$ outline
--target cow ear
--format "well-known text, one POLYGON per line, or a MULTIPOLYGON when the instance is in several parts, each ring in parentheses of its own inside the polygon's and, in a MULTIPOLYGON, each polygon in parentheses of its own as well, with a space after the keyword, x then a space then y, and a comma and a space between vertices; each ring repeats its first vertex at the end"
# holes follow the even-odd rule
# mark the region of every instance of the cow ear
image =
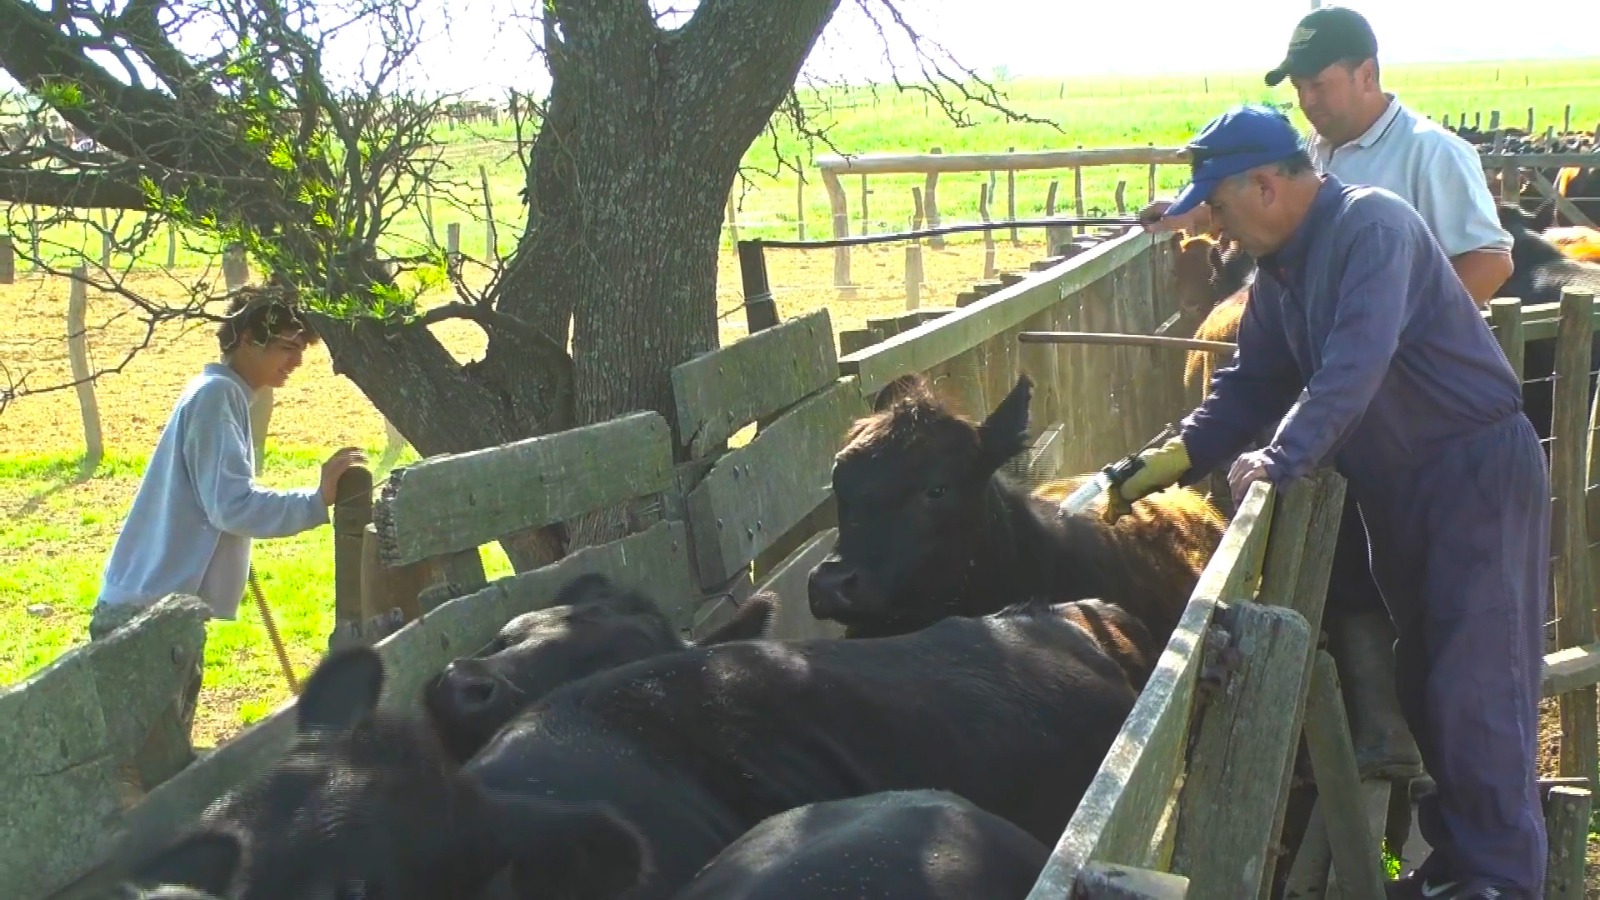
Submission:
POLYGON ((208 830, 191 833, 132 868, 132 880, 141 887, 184 886, 220 897, 227 895, 242 860, 243 848, 239 838, 230 832, 218 830, 208 830))
POLYGON ((495 835, 516 837, 515 845, 507 848, 514 871, 514 879, 526 896, 541 895, 588 897, 622 896, 646 880, 654 868, 647 842, 638 829, 607 807, 548 799, 498 794, 489 796, 495 835))
POLYGON ((1031 379, 1024 373, 1013 388, 978 428, 985 461, 996 468, 1026 449, 1029 406, 1031 399, 1031 379))
POLYGON ((333 653, 326 657, 307 680, 297 703, 297 722, 300 733, 348 731, 365 718, 376 708, 384 678, 382 659, 376 651, 367 646, 353 646, 333 653))
POLYGON ((895 379, 886 385, 879 393, 874 403, 874 411, 881 412, 899 400, 911 397, 929 394, 929 388, 925 378, 921 373, 911 373, 895 379))

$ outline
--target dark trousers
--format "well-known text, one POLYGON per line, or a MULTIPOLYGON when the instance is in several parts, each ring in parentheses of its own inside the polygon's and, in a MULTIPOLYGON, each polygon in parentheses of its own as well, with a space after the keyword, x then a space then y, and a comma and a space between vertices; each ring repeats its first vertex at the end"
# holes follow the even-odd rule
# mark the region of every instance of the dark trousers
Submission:
POLYGON ((1370 541, 1374 576, 1397 627, 1396 678, 1400 704, 1438 791, 1419 804, 1419 827, 1434 851, 1421 868, 1432 879, 1493 878, 1540 897, 1544 878, 1547 840, 1537 789, 1537 725, 1543 655, 1543 624, 1548 613, 1551 492, 1547 464, 1530 421, 1520 413, 1465 440, 1415 470, 1392 477, 1350 477, 1370 541))

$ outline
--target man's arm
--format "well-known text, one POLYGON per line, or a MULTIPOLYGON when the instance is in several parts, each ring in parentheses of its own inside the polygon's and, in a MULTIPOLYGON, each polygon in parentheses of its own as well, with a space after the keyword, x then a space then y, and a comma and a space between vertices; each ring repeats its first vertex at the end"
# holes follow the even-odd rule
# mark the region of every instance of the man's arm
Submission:
POLYGON ((1509 251, 1494 249, 1473 250, 1451 257, 1450 263, 1480 309, 1486 309, 1489 302, 1512 275, 1514 267, 1509 251))
POLYGON ((248 443, 247 408, 240 408, 231 400, 227 385, 220 382, 204 386, 193 399, 185 427, 183 450, 185 463, 208 521, 222 531, 251 538, 279 537, 293 535, 328 522, 328 511, 318 488, 277 491, 255 485, 248 443))
POLYGON ((1263 427, 1282 416, 1300 392, 1300 373, 1286 345, 1276 298, 1261 298, 1260 283, 1251 286, 1239 330, 1237 347, 1232 364, 1215 372, 1205 401, 1183 421, 1181 434, 1191 467, 1178 483, 1186 486, 1200 480, 1247 445, 1263 427))
POLYGON ((1278 485, 1302 476, 1316 466, 1345 437, 1362 415, 1385 375, 1412 307, 1409 286, 1413 248, 1400 230, 1383 223, 1365 224, 1341 256, 1349 261, 1341 279, 1333 323, 1322 350, 1323 364, 1309 382, 1305 398, 1285 417, 1271 445, 1265 451, 1271 480, 1278 485))

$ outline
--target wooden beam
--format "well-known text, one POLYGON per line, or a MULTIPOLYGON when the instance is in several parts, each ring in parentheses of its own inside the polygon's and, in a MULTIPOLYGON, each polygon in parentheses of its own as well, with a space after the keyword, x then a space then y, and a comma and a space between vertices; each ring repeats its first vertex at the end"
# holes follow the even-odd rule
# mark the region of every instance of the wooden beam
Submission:
POLYGON ((1305 738, 1318 788, 1318 804, 1321 810, 1333 863, 1345 895, 1355 900, 1381 900, 1385 897, 1379 839, 1370 831, 1346 715, 1333 659, 1326 651, 1318 650, 1315 656, 1304 724, 1305 738))
POLYGON ((1140 334, 1127 334, 1100 332, 1041 331, 1026 331, 1018 334, 1018 342, 1025 343, 1136 346, 1191 350, 1211 350, 1232 352, 1237 349, 1237 345, 1230 342, 1140 334))
POLYGON ((438 456, 392 471, 373 511, 382 564, 395 567, 445 553, 470 550, 508 534, 556 522, 667 488, 671 483, 673 461, 667 421, 656 412, 640 412, 593 425, 465 453, 438 456))
POLYGON ((506 622, 518 615, 553 605, 556 592, 574 577, 587 573, 602 573, 623 587, 647 591, 675 624, 686 617, 690 598, 699 595, 689 575, 687 543, 682 522, 662 521, 642 532, 606 544, 584 548, 548 566, 500 579, 478 592, 450 600, 376 644, 387 666, 381 706, 394 710, 415 709, 424 685, 452 659, 470 654, 492 641, 506 622))
POLYGON ((1553 697, 1568 693, 1600 682, 1600 643, 1591 643, 1583 646, 1564 648, 1544 656, 1545 666, 1541 686, 1541 697, 1553 697))
POLYGON ((1013 153, 939 154, 907 154, 873 153, 850 156, 824 155, 817 158, 817 166, 822 172, 839 174, 934 173, 985 171, 990 169, 1027 170, 1064 168, 1087 165, 1130 165, 1187 163, 1187 152, 1179 148, 1134 147, 1044 151, 1029 151, 1013 153))
POLYGON ((1206 898, 1255 897, 1260 891, 1283 775, 1293 762, 1298 736, 1293 717, 1283 712, 1296 706, 1306 689, 1304 662, 1313 645, 1306 619, 1292 609, 1240 602, 1218 616, 1218 623, 1228 630, 1241 659, 1222 692, 1209 702, 1193 739, 1178 816, 1172 870, 1188 875, 1194 896, 1206 898))
POLYGON ((1100 244, 1057 267, 1032 276, 948 314, 841 358, 840 371, 858 376, 863 395, 873 395, 894 379, 911 372, 924 372, 967 351, 994 336, 1018 326, 1041 311, 1115 271, 1147 251, 1153 245, 1151 236, 1137 229, 1124 236, 1100 244))
POLYGON ((1260 482, 1247 493, 1205 570, 1155 669, 1026 900, 1056 900, 1071 896, 1091 861, 1143 866, 1160 850, 1152 845, 1181 768, 1189 734, 1196 686, 1202 663, 1202 648, 1220 597, 1237 597, 1248 589, 1264 555, 1270 520, 1271 487, 1260 482))
POLYGON ((1165 872, 1092 862, 1085 868, 1075 897, 1085 900, 1183 900, 1188 896, 1189 880, 1184 876, 1165 872))
MULTIPOLYGON (((1558 555, 1554 573, 1559 646, 1581 646, 1595 642, 1592 582, 1588 566, 1585 490, 1589 419, 1588 376, 1595 297, 1564 289, 1561 302, 1561 323, 1556 345, 1554 401, 1551 433, 1554 438, 1550 453, 1551 488, 1558 501, 1558 513, 1551 537, 1552 551, 1558 555)), ((1561 695, 1559 702, 1561 719, 1560 774, 1570 776, 1582 775, 1594 781, 1597 775, 1597 717, 1595 688, 1585 687, 1561 695)))
POLYGON ((707 588, 734 575, 826 499, 831 489, 831 465, 849 423, 869 411, 853 379, 838 379, 833 386, 809 398, 765 427, 751 443, 720 458, 705 478, 686 498, 701 583, 707 588))
POLYGON ((838 366, 829 311, 823 308, 744 338, 724 348, 706 353, 673 367, 671 377, 678 418, 678 446, 687 447, 691 456, 704 456, 748 424, 791 405, 838 379, 838 366))
POLYGON ((1548 199, 1554 200, 1558 211, 1567 218, 1572 225, 1593 228, 1597 227, 1594 222, 1569 200, 1558 192, 1551 182, 1535 168, 1528 168, 1527 173, 1532 184, 1538 192, 1548 199))
POLYGON ((1585 865, 1593 796, 1588 789, 1558 786, 1551 789, 1546 817, 1548 840, 1547 868, 1544 897, 1548 900, 1581 900, 1586 897, 1585 865))
MULTIPOLYGON (((985 171, 993 169, 1021 170, 1060 169, 1087 166, 1123 165, 1188 165, 1188 153, 1182 147, 1142 147, 1082 149, 1004 153, 946 154, 908 154, 874 153, 849 156, 825 155, 817 157, 817 166, 826 178, 849 174, 942 173, 985 171)), ((1526 167, 1538 166, 1553 167, 1592 165, 1594 154, 1577 152, 1545 154, 1479 153, 1480 165, 1485 170, 1502 168, 1511 165, 1526 167)))

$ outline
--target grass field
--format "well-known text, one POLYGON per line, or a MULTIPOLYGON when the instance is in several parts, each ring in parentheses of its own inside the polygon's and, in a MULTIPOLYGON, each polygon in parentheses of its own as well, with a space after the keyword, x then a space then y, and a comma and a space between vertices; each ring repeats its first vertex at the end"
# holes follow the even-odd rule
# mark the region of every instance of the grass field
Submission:
MULTIPOLYGON (((207 330, 175 325, 158 330, 153 345, 96 387, 108 455, 90 478, 78 473, 83 441, 77 401, 70 390, 27 397, 0 413, 0 685, 22 679, 83 639, 103 562, 171 405, 184 382, 215 354, 207 330)), ((1239 100, 1290 102, 1288 89, 1268 90, 1253 71, 1186 78, 1038 80, 1011 83, 1006 89, 1014 106, 1061 122, 1061 135, 1041 126, 996 123, 981 115, 976 128, 956 129, 916 97, 853 95, 833 98, 832 141, 849 152, 965 152, 1179 143, 1222 108, 1239 100)), ((1592 129, 1600 118, 1599 60, 1576 63, 1515 62, 1389 69, 1384 79, 1410 106, 1436 118, 1498 109, 1511 124, 1522 124, 1531 105, 1538 130, 1561 121, 1569 103, 1575 128, 1592 129)), ((382 419, 349 382, 334 375, 320 346, 276 399, 263 481, 281 487, 313 484, 321 459, 341 444, 364 446, 375 462, 385 439, 382 419)), ((253 604, 247 601, 237 622, 212 624, 196 739, 202 747, 227 738, 289 697, 253 604)), ((332 621, 332 542, 328 528, 294 538, 257 542, 253 559, 293 661, 302 676, 324 650, 332 621)), ((770 275, 784 317, 828 306, 836 332, 903 308, 901 246, 881 245, 853 250, 852 275, 862 286, 854 299, 842 301, 831 288, 831 251, 770 251, 770 275)), ((508 128, 460 127, 444 134, 446 156, 467 185, 460 210, 434 199, 434 227, 442 242, 445 222, 463 222, 463 252, 480 257, 485 248, 478 166, 487 170, 502 253, 513 246, 523 210, 515 194, 521 183, 508 128)), ((40 386, 69 380, 64 336, 65 281, 30 274, 24 266, 17 285, 0 286, 0 307, 8 312, 6 330, 0 332, 0 364, 40 386)), ((738 185, 741 234, 793 238, 797 228, 795 174, 775 169, 770 143, 759 143, 747 156, 751 182, 738 185)), ((983 274, 979 237, 956 236, 946 251, 925 251, 925 305, 944 305, 983 274)), ((90 295, 91 352, 98 363, 113 361, 142 333, 116 298, 90 295)), ((902 229, 911 215, 910 189, 921 177, 873 176, 868 230, 902 229)), ((1145 169, 1129 167, 1086 171, 1086 206, 1107 211, 1117 179, 1127 180, 1132 205, 1145 202, 1145 169)), ((980 173, 941 176, 940 209, 946 221, 975 220, 980 173)), ((134 276, 147 291, 174 296, 212 260, 184 251, 173 273, 142 266, 134 276)), ((727 312, 722 337, 725 343, 742 335, 737 264, 725 248, 719 269, 718 308, 727 312)), ((1018 174, 1018 215, 1040 214, 1049 179, 1060 178, 1063 200, 1071 200, 1070 172, 1018 174)), ((825 235, 829 220, 825 195, 809 165, 803 210, 809 237, 825 235)), ((482 351, 482 336, 471 326, 455 321, 435 328, 451 351, 465 361, 482 351)), ((1044 255, 1038 232, 1024 232, 1020 247, 999 239, 1000 270, 1017 269, 1044 255)), ((427 239, 420 214, 403 215, 390 245, 401 252, 427 239)), ((853 233, 860 230, 860 181, 848 178, 853 233)), ((1170 195, 1185 173, 1170 167, 1161 171, 1157 194, 1170 195)), ((496 547, 484 552, 491 576, 510 570, 496 547)), ((98 250, 70 233, 54 232, 47 241, 98 250)), ((14 208, 12 234, 19 244, 28 238, 14 208)), ((165 243, 157 240, 146 259, 165 261, 165 243)), ((1546 768, 1553 766, 1547 729, 1546 768)))

